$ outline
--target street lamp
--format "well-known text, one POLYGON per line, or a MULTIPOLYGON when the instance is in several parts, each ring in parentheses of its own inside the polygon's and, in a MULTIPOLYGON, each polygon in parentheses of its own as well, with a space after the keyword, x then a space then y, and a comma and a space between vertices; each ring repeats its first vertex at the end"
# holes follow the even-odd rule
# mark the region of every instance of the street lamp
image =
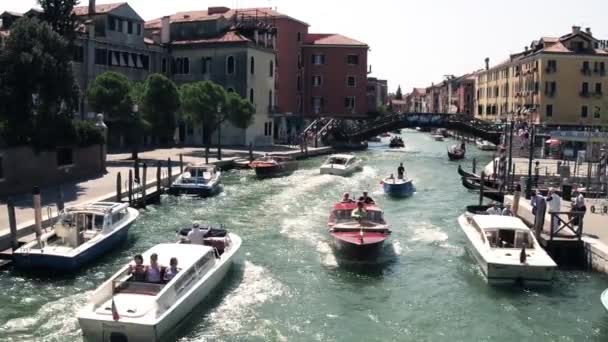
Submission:
MULTIPOLYGON (((218 160, 222 160, 221 149, 221 127, 222 123, 220 122, 218 125, 218 154, 217 158, 218 160)), ((216 110, 217 109, 218 118, 219 118, 222 111, 222 104, 218 102, 216 110)))
POLYGON ((106 160, 106 154, 107 132, 107 126, 104 122, 104 115, 100 113, 96 115, 96 121, 95 126, 100 132, 104 140, 100 144, 100 166, 103 173, 107 173, 105 164, 106 160))

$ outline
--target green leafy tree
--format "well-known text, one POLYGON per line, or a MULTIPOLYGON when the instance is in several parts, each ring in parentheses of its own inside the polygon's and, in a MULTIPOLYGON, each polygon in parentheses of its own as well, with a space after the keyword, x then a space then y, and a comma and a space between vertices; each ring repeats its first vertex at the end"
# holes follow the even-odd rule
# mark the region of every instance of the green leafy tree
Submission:
POLYGON ((6 39, 4 48, 0 52, 0 121, 5 122, 5 139, 8 144, 17 145, 32 143, 37 147, 52 148, 59 144, 70 143, 75 134, 63 131, 70 127, 70 122, 78 104, 78 90, 75 84, 69 57, 70 51, 67 41, 53 30, 49 25, 34 18, 22 18, 13 24, 10 36, 6 39))
POLYGON ((403 96, 402 91, 400 85, 399 85, 397 90, 396 92, 395 99, 398 100, 403 100, 403 96))
POLYGON ((198 123, 203 125, 203 141, 208 152, 211 141, 211 136, 218 126, 218 124, 221 120, 221 115, 218 111, 218 106, 225 109, 227 94, 223 87, 210 81, 203 81, 194 83, 186 84, 181 87, 180 92, 182 104, 182 111, 186 118, 193 122, 198 123))
POLYGON ((160 138, 163 143, 171 141, 176 128, 176 114, 180 108, 181 104, 180 95, 177 87, 172 81, 163 75, 159 74, 154 74, 149 76, 143 88, 140 102, 142 111, 146 119, 150 124, 152 133, 156 136, 160 138))
POLYGON ((41 15, 41 19, 49 24, 55 32, 66 38, 70 43, 74 40, 78 23, 77 18, 73 12, 73 9, 79 4, 79 0, 38 0, 39 5, 43 8, 43 12, 41 15))
POLYGON ((253 104, 248 100, 243 98, 236 93, 229 93, 227 98, 226 107, 227 120, 234 126, 241 129, 246 129, 253 123, 255 114, 255 108, 253 104))

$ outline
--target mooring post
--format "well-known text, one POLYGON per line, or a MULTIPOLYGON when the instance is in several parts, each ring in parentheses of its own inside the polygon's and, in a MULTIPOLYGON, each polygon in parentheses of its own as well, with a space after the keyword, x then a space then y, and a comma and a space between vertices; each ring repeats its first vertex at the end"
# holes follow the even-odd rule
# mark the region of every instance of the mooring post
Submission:
POLYGON ((116 200, 117 202, 121 202, 122 200, 122 185, 121 174, 122 173, 118 172, 116 182, 116 200))
POLYGON ((160 195, 162 186, 161 181, 161 163, 159 160, 157 163, 156 181, 157 195, 161 196, 160 195))
POLYGON ((171 160, 169 157, 167 162, 168 174, 168 182, 167 180, 168 187, 170 187, 172 182, 172 165, 171 160))
POLYGON ((33 194, 33 202, 34 212, 35 224, 34 229, 37 241, 40 248, 42 248, 41 240, 42 230, 42 218, 41 199, 41 195, 40 188, 36 186, 33 189, 32 196, 33 194))
POLYGON ((475 173, 476 173, 476 158, 473 158, 472 165, 472 172, 475 173))
POLYGON ((251 143, 249 143, 249 158, 250 162, 253 162, 254 158, 253 155, 253 144, 251 143))
POLYGON ((134 164, 134 178, 135 182, 139 183, 140 181, 139 163, 139 159, 135 159, 134 164))
POLYGON ((482 171, 480 181, 480 189, 479 202, 479 206, 482 206, 483 204, 484 189, 485 177, 485 173, 486 172, 482 171))
POLYGON ((56 190, 57 192, 57 208, 58 212, 61 212, 64 208, 64 198, 62 189, 61 185, 58 185, 56 190))
POLYGON ((518 184, 516 187, 514 194, 514 197, 512 205, 512 211, 514 216, 517 216, 518 214, 519 205, 521 196, 521 186, 518 184))
POLYGON ((132 170, 129 170, 128 179, 128 201, 130 206, 134 205, 133 204, 133 174, 132 170))
POLYGON ((180 174, 184 173, 183 172, 183 154, 179 154, 180 171, 180 174))
POLYGON ((147 182, 147 164, 144 162, 142 166, 143 175, 142 184, 142 205, 145 209, 146 208, 146 204, 147 198, 146 194, 147 182))
POLYGON ((10 238, 12 250, 16 250, 19 246, 18 244, 17 233, 17 225, 16 221, 15 208, 13 200, 9 196, 6 203, 7 203, 8 215, 10 231, 10 238))

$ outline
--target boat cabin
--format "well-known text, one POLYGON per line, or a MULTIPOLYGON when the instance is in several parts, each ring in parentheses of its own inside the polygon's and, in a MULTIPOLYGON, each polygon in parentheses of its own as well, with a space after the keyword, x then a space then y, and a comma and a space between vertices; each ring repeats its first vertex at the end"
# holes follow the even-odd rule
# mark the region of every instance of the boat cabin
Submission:
MULTIPOLYGON (((357 209, 357 204, 354 202, 347 203, 337 203, 334 207, 330 216, 329 222, 334 225, 344 223, 351 222, 355 220, 352 216, 353 210, 357 209)), ((374 204, 365 204, 363 209, 367 212, 367 217, 366 221, 372 222, 372 223, 384 225, 386 223, 384 219, 382 210, 374 204)))
POLYGON ((183 175, 181 179, 181 183, 187 184, 194 183, 205 183, 209 181, 215 177, 218 172, 217 166, 213 165, 199 164, 201 165, 191 165, 185 168, 183 175))
POLYGON ((334 155, 330 157, 329 157, 325 164, 330 165, 328 164, 337 165, 343 165, 346 167, 357 161, 357 157, 350 155, 334 155))
POLYGON ((531 230, 518 218, 514 217, 493 215, 474 215, 468 218, 471 226, 478 231, 483 241, 492 248, 499 248, 520 249, 524 247, 527 249, 535 249, 535 243, 531 230))

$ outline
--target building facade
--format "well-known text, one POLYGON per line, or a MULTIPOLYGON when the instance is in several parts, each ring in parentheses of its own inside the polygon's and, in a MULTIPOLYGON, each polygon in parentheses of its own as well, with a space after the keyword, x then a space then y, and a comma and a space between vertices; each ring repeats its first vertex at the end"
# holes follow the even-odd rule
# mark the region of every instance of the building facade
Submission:
POLYGON ((426 88, 414 88, 412 92, 404 96, 406 103, 406 111, 413 113, 423 113, 428 111, 426 100, 426 88))
POLYGON ((366 91, 367 99, 367 113, 377 113, 380 107, 387 105, 388 101, 388 84, 387 80, 383 80, 372 77, 367 77, 367 87, 366 91))
POLYGON ((545 37, 533 42, 521 52, 512 55, 505 61, 491 68, 487 59, 485 69, 477 74, 475 117, 485 120, 518 119, 532 123, 543 123, 549 125, 581 125, 604 126, 608 125, 608 99, 604 94, 604 90, 607 85, 606 65, 608 64, 608 52, 600 46, 600 42, 594 38, 590 29, 583 30, 575 25, 571 32, 558 38, 545 37))

